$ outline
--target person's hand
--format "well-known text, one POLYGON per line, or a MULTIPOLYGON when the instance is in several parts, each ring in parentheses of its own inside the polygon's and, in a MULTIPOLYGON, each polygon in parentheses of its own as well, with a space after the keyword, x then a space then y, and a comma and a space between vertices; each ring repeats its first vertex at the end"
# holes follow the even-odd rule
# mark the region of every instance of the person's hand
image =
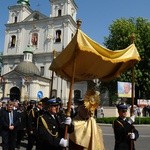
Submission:
POLYGON ((135 134, 133 133, 130 134, 130 139, 135 139, 135 134))
POLYGON ((129 124, 131 124, 135 122, 135 115, 134 115, 130 117, 128 121, 129 124))
POLYGON ((13 130, 14 128, 13 124, 12 126, 11 124, 9 127, 10 130, 13 130))
POLYGON ((63 147, 67 147, 68 145, 68 140, 63 138, 60 140, 60 141, 59 145, 63 147))
POLYGON ((70 125, 72 120, 71 117, 67 117, 65 121, 66 126, 67 125, 70 125))

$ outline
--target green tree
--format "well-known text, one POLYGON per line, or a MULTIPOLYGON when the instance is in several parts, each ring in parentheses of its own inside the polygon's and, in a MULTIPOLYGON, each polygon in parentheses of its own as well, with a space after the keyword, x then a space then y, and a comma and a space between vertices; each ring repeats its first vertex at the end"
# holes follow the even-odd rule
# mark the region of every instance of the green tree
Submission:
MULTIPOLYGON (((112 23, 109 27, 109 36, 104 38, 104 45, 108 48, 112 50, 124 49, 132 43, 131 36, 134 34, 135 39, 134 42, 139 52, 141 57, 141 61, 137 64, 136 64, 134 68, 135 76, 135 84, 136 88, 135 95, 136 93, 136 98, 150 98, 150 92, 149 94, 150 88, 150 69, 149 71, 150 65, 150 22, 146 19, 139 17, 137 18, 132 18, 126 19, 124 18, 118 19, 112 23)), ((127 81, 131 82, 132 81, 132 77, 131 68, 121 75, 121 76, 119 80, 122 81, 127 81)), ((116 93, 117 89, 116 80, 108 84, 110 86, 107 86, 111 93, 116 93), (116 88, 113 87, 115 86, 116 88)))

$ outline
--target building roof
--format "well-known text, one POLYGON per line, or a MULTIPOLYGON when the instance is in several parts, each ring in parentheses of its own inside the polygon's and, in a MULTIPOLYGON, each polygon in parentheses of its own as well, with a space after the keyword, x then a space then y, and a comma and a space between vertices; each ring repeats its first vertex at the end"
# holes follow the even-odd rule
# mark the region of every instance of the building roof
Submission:
POLYGON ((21 73, 29 75, 40 75, 40 72, 36 65, 31 62, 25 61, 21 62, 18 66, 16 66, 14 70, 21 73))

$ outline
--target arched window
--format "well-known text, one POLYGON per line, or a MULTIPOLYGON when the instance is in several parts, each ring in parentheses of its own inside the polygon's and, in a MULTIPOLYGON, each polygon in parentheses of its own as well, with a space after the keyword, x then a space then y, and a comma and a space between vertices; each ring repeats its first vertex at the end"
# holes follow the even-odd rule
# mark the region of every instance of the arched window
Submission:
POLYGON ((32 33, 31 41, 32 45, 37 46, 38 42, 38 33, 32 33))
POLYGON ((57 30, 56 33, 56 38, 55 42, 61 42, 61 30, 57 30))
POLYGON ((17 36, 13 35, 12 34, 11 39, 10 47, 15 47, 16 41, 16 37, 17 36))
POLYGON ((11 101, 15 100, 19 100, 20 102, 20 95, 21 97, 20 93, 21 95, 20 90, 18 87, 12 87, 10 90, 10 100, 13 100, 11 101))
POLYGON ((59 8, 58 12, 58 16, 61 16, 61 10, 59 8))
POLYGON ((15 16, 14 21, 14 23, 17 23, 17 16, 15 16))

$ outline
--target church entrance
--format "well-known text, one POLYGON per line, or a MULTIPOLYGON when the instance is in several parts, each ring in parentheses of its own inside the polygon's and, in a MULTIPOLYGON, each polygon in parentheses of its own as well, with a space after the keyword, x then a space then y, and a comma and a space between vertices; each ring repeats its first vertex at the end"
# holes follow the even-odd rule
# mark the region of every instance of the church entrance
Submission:
POLYGON ((13 100, 11 101, 15 100, 19 100, 20 102, 20 97, 21 93, 20 95, 20 89, 17 87, 12 87, 10 90, 10 100, 13 100))

